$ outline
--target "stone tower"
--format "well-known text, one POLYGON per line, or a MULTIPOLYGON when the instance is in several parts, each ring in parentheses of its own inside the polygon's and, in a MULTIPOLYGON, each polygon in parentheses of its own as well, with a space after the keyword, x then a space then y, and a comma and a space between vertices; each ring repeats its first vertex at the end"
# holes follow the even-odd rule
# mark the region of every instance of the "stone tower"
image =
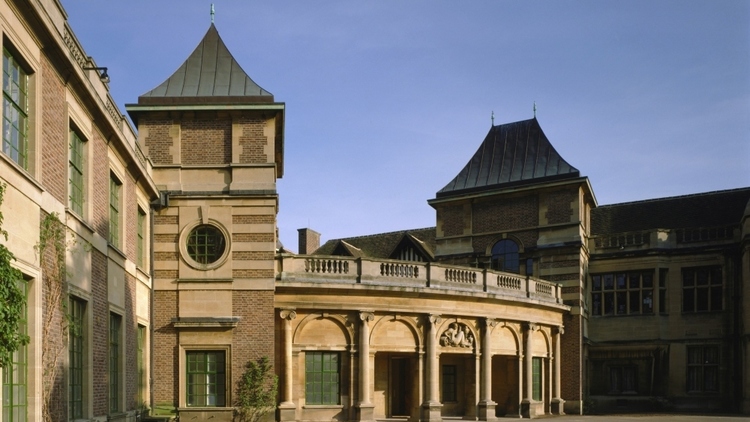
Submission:
POLYGON ((224 44, 215 26, 211 25, 201 42, 174 74, 126 108, 138 129, 138 142, 153 166, 153 179, 162 193, 160 201, 153 206, 154 273, 152 318, 154 327, 153 384, 154 406, 157 413, 175 413, 185 418, 231 420, 237 385, 247 362, 265 356, 274 357, 274 261, 278 199, 275 181, 283 175, 283 137, 285 105, 275 101, 273 95, 259 86, 245 73, 224 44))
POLYGON ((552 397, 553 413, 559 412, 564 402, 565 412, 578 414, 582 412, 586 324, 584 309, 584 285, 589 259, 587 240, 590 235, 590 211, 597 204, 588 179, 561 157, 544 134, 537 119, 533 119, 493 126, 475 154, 455 178, 436 194, 436 198, 428 201, 437 214, 435 259, 440 262, 506 271, 537 277, 561 284, 563 300, 571 309, 564 319, 564 327, 558 328, 562 333, 562 397, 552 397))

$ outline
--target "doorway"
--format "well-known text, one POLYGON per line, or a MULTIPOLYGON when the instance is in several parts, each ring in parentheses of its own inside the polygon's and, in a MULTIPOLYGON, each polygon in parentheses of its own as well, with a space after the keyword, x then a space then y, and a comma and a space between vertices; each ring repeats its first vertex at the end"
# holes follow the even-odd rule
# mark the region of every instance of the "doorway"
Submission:
POLYGON ((410 359, 407 357, 392 357, 390 361, 390 378, 389 382, 390 386, 390 417, 395 417, 410 416, 410 401, 412 389, 412 381, 410 359))

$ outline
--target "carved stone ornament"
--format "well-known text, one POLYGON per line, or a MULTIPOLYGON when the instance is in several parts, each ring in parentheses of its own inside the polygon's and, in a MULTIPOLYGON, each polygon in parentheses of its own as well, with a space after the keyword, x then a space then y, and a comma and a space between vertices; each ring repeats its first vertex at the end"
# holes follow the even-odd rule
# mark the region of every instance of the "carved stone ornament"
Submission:
POLYGON ((442 346, 449 347, 472 348, 475 340, 474 336, 468 326, 462 323, 454 322, 449 325, 448 329, 443 332, 440 338, 440 343, 442 346))

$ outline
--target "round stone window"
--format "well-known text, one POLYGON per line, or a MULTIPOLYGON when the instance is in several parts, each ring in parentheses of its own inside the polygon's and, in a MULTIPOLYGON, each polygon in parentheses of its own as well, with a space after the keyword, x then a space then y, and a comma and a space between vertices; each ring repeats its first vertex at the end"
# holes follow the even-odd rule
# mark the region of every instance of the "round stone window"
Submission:
POLYGON ((225 235, 220 229, 212 225, 206 224, 202 224, 193 228, 188 235, 185 243, 187 255, 194 261, 199 264, 208 265, 215 263, 223 257, 227 248, 225 235))

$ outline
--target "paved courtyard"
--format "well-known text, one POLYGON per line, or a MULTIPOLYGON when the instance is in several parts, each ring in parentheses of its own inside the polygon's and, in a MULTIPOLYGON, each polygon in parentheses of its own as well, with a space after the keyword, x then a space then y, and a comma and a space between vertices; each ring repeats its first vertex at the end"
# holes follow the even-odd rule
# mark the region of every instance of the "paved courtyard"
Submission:
POLYGON ((615 422, 699 422, 720 421, 731 422, 748 421, 750 418, 746 415, 713 415, 709 414, 705 415, 687 414, 630 414, 626 415, 598 415, 584 416, 576 415, 554 416, 547 416, 538 419, 548 420, 550 422, 554 421, 577 422, 597 422, 602 421, 615 422))

